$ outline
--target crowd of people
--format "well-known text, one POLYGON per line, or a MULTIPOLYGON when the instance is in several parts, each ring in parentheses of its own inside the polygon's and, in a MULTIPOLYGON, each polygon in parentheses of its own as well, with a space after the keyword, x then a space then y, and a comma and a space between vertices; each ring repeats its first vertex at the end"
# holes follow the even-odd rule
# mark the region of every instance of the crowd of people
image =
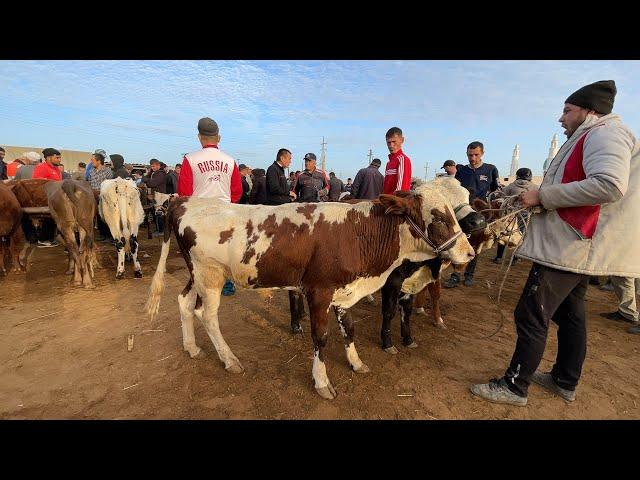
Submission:
MULTIPOLYGON (((629 333, 640 334, 636 299, 640 262, 633 249, 615 247, 604 232, 635 238, 638 183, 637 159, 639 148, 637 140, 612 110, 616 91, 615 81, 607 80, 584 86, 566 99, 560 120, 568 138, 550 165, 540 186, 533 184, 530 168, 519 168, 514 182, 502 187, 496 166, 483 161, 485 146, 479 141, 470 142, 466 147, 467 165, 448 160, 442 165, 447 177, 458 181, 470 191, 470 203, 476 198, 484 200, 499 192, 505 197, 516 198, 522 207, 540 207, 541 213, 532 214, 518 257, 532 261, 533 265, 514 314, 517 332, 516 350, 504 375, 485 384, 472 385, 471 392, 487 401, 526 406, 528 386, 534 381, 568 401, 573 401, 586 354, 586 325, 584 301, 587 286, 605 276, 620 301, 618 310, 603 316, 632 323, 629 333), (558 354, 552 370, 546 373, 537 371, 545 348, 550 319, 558 325, 558 354)), ((231 156, 221 150, 219 125, 207 116, 198 122, 197 128, 201 149, 185 155, 180 165, 171 170, 157 159, 151 159, 146 174, 133 173, 120 154, 109 155, 111 166, 106 166, 107 155, 103 149, 96 150, 88 164, 80 163, 72 178, 88 180, 97 197, 102 182, 113 177, 127 178, 163 193, 219 199, 226 202, 256 205, 280 205, 292 202, 317 202, 338 201, 346 197, 372 200, 383 194, 411 190, 412 159, 403 151, 404 135, 399 127, 390 128, 384 135, 389 152, 384 174, 380 171, 383 162, 377 157, 344 184, 332 171, 328 175, 318 168, 316 155, 310 152, 303 155, 305 170, 286 173, 294 156, 288 148, 280 148, 266 170, 237 163, 231 156)), ((47 147, 40 155, 30 152, 10 164, 0 163, 2 177, 64 179, 60 151, 47 147)), ((463 280, 455 271, 443 283, 444 288, 472 287, 477 264, 477 255, 466 267, 463 280)), ((228 279, 223 291, 226 296, 234 293, 234 284, 228 279)), ((505 248, 501 245, 493 262, 502 262, 505 248)), ((108 238, 108 228, 99 222, 98 228, 104 238, 108 238)), ((302 302, 302 297, 291 296, 290 302, 302 302)))

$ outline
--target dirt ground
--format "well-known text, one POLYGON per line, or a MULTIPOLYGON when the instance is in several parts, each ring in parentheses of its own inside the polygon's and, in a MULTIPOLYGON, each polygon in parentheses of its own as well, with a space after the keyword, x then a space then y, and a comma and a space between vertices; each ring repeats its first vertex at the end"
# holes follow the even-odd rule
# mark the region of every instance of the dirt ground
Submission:
MULTIPOLYGON (((380 307, 361 302, 351 310, 356 322, 356 345, 361 358, 372 372, 360 375, 350 371, 335 319, 331 318, 326 370, 339 395, 331 402, 316 395, 311 375, 312 351, 308 319, 303 324, 304 336, 290 335, 287 292, 275 290, 271 302, 258 292, 239 290, 234 296, 221 298, 220 321, 224 337, 245 368, 244 374, 227 374, 201 324, 196 321, 196 339, 208 358, 192 359, 183 351, 177 297, 187 280, 187 270, 174 241, 167 267, 167 285, 159 316, 152 325, 142 311, 150 282, 158 260, 161 239, 143 239, 140 258, 145 278, 135 279, 129 263, 124 281, 115 281, 116 249, 100 243, 100 268, 96 273, 97 291, 70 287, 63 247, 35 250, 28 274, 12 274, 0 280, 0 419, 532 419, 640 419, 640 337, 625 333, 628 325, 606 320, 597 314, 616 309, 615 295, 590 287, 587 297, 588 327, 588 352, 576 401, 570 404, 532 384, 527 408, 484 403, 469 392, 469 384, 500 376, 509 362, 515 341, 512 313, 531 265, 524 261, 513 268, 506 283, 502 303, 506 322, 501 332, 489 339, 476 339, 495 331, 501 319, 486 283, 495 280, 500 267, 490 262, 496 251, 482 253, 477 269, 475 286, 443 290, 442 311, 449 330, 434 329, 427 317, 413 315, 413 337, 419 345, 415 350, 401 346, 398 317, 393 321, 393 336, 400 353, 392 357, 379 347, 380 307), (127 352, 127 336, 134 334, 133 351, 127 352)), ((550 370, 556 351, 556 330, 553 324, 541 368, 550 370)))

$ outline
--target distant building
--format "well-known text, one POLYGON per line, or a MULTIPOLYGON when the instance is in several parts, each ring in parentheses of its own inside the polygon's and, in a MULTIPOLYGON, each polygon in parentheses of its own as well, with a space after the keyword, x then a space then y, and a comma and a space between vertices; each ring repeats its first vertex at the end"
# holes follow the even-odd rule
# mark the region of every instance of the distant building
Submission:
POLYGON ((518 171, 519 165, 519 159, 520 153, 518 144, 516 144, 512 155, 512 159, 510 171, 510 176, 515 176, 517 169, 518 171))
POLYGON ((558 143, 557 134, 553 136, 548 156, 543 165, 543 171, 545 174, 547 170, 549 166, 549 165, 557 153, 558 151, 558 143))

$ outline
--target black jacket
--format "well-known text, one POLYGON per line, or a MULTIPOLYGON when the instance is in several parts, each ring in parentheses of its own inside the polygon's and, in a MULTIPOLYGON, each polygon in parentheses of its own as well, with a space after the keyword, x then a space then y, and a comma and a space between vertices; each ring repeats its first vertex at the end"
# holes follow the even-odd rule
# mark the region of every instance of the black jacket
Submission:
POLYGON ((266 178, 264 169, 253 169, 253 186, 250 193, 249 198, 249 204, 257 205, 258 204, 266 204, 267 200, 266 178))
POLYGON ((247 204, 249 203, 249 199, 251 188, 248 182, 245 177, 244 175, 241 179, 243 192, 238 204, 247 204))
POLYGON ((166 185, 167 181, 167 176, 164 170, 160 169, 155 172, 151 171, 150 175, 143 177, 142 181, 148 186, 146 187, 152 188, 156 191, 162 193, 167 193, 166 185))
POLYGON ((305 169, 298 177, 294 186, 294 192, 296 193, 298 202, 315 202, 324 201, 325 199, 320 196, 320 191, 329 187, 329 184, 324 173, 317 169, 311 172, 305 169))
POLYGON ((112 169, 114 172, 113 178, 117 178, 117 177, 125 179, 132 178, 131 176, 124 167, 124 160, 119 154, 110 156, 112 163, 112 169))
POLYGON ((329 179, 329 186, 330 184, 329 196, 330 200, 336 201, 339 200, 340 194, 346 191, 343 182, 335 176, 329 179))
POLYGON ((358 171, 351 188, 351 196, 355 199, 365 199, 372 200, 377 198, 383 191, 384 178, 377 168, 372 166, 369 166, 358 171))
POLYGON ((167 181, 166 185, 167 189, 167 194, 173 194, 177 193, 178 179, 178 177, 175 171, 171 171, 167 176, 167 181))
POLYGON ((0 180, 3 180, 8 179, 7 173, 7 169, 6 165, 3 160, 0 160, 0 180))
POLYGON ((287 179, 285 175, 284 168, 280 166, 276 161, 267 169, 266 176, 266 205, 278 205, 292 202, 289 194, 289 189, 287 183, 287 179))

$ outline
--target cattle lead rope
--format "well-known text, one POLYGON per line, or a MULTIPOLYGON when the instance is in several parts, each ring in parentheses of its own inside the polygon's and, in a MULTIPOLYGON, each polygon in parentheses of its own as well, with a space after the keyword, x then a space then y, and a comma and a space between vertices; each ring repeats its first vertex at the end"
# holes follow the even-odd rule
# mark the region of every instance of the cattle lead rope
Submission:
MULTIPOLYGON (((476 340, 481 340, 490 338, 500 332, 503 327, 505 322, 505 318, 500 306, 502 292, 516 253, 522 244, 521 242, 513 251, 511 256, 504 276, 501 283, 498 293, 496 305, 500 317, 500 321, 498 327, 495 331, 488 335, 480 337, 470 337, 462 334, 459 336, 476 340)), ((498 220, 502 220, 508 216, 513 216, 513 221, 517 222, 517 218, 515 215, 525 210, 529 211, 529 215, 525 222, 523 238, 526 235, 532 215, 541 211, 536 207, 529 207, 527 208, 523 208, 505 215, 505 217, 502 217, 498 220)), ((498 273, 498 279, 504 268, 504 260, 498 273)), ((507 244, 508 244, 511 239, 512 230, 511 229, 507 244)), ((511 222, 510 220, 508 227, 508 228, 511 222)))
POLYGON ((454 234, 454 236, 447 240, 440 246, 436 246, 411 218, 407 216, 404 216, 407 222, 411 229, 416 233, 434 250, 435 254, 439 256, 441 252, 449 248, 457 239, 457 238, 464 232, 460 231, 454 234))

